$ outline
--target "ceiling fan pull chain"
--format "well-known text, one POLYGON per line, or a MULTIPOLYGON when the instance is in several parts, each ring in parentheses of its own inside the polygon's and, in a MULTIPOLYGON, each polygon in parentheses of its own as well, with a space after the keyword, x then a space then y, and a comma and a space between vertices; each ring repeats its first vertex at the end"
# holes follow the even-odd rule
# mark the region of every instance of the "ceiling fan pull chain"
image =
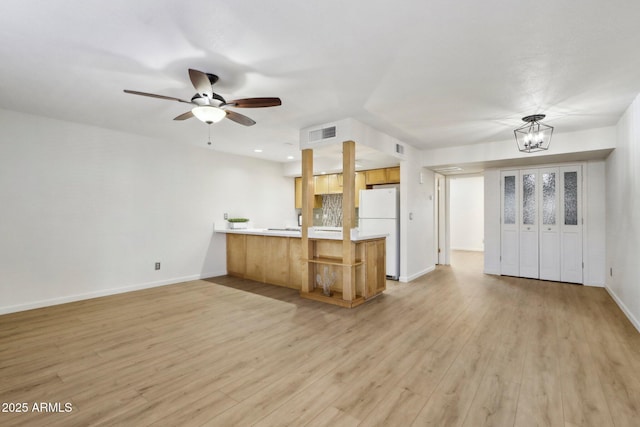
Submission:
POLYGON ((208 127, 209 131, 208 129, 208 145, 212 145, 211 138, 211 124, 209 124, 208 127))

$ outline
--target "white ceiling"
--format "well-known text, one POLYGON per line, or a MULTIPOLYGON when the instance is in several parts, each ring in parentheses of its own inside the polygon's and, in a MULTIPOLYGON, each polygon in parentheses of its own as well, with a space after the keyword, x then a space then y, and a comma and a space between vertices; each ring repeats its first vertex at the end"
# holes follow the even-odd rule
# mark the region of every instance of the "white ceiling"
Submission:
POLYGON ((626 0, 517 2, 512 0, 433 0, 397 2, 364 0, 308 2, 296 0, 190 1, 4 0, 0 23, 0 108, 85 123, 157 138, 166 138, 207 148, 207 126, 195 119, 176 123, 172 118, 188 110, 187 104, 123 94, 123 88, 189 99, 195 92, 186 73, 189 67, 216 74, 221 78, 213 89, 226 98, 280 96, 282 107, 235 110, 253 118, 259 124, 248 128, 227 120, 212 126, 213 149, 281 161, 291 154, 298 160, 298 129, 350 116, 420 149, 470 144, 509 139, 524 115, 547 113, 546 122, 562 132, 613 125, 640 90, 640 57, 639 2, 626 0))

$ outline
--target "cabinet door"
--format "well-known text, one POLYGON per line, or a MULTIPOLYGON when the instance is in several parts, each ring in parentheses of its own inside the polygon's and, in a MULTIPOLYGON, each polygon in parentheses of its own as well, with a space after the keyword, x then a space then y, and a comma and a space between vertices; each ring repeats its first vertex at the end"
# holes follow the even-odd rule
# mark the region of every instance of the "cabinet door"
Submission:
POLYGON ((538 229, 538 171, 534 169, 532 170, 522 170, 520 174, 521 206, 520 225, 520 276, 528 278, 539 278, 538 229))
POLYGON ((328 194, 343 194, 343 174, 332 174, 328 176, 328 194))
POLYGON ((227 273, 232 276, 240 277, 244 277, 246 270, 246 235, 242 234, 232 234, 230 233, 226 235, 227 265, 227 273))
POLYGON ((540 226, 539 243, 540 247, 539 254, 539 269, 540 279, 545 280, 556 281, 560 281, 560 255, 559 220, 559 173, 557 168, 539 169, 540 180, 540 190, 539 194, 540 206, 540 226))
POLYGON ((301 209, 302 207, 302 178, 297 177, 299 178, 295 178, 295 209, 301 209))
POLYGON ((366 185, 370 185, 383 184, 387 183, 386 169, 374 169, 365 171, 366 175, 366 185))
POLYGON ((264 236, 248 235, 244 235, 246 239, 246 267, 245 278, 261 282, 265 282, 265 240, 264 236))
POLYGON ((329 192, 328 179, 328 175, 319 175, 314 177, 314 193, 315 195, 319 195, 328 194, 329 192))
POLYGON ((400 167, 394 167, 392 168, 387 168, 387 182, 390 183, 399 183, 400 181, 400 167))
POLYGON ((505 171, 501 173, 501 275, 519 276, 519 204, 519 175, 518 171, 505 171))
POLYGON ((582 187, 581 166, 568 166, 559 168, 560 174, 560 227, 561 253, 560 257, 561 267, 561 282, 582 283, 583 277, 582 262, 583 262, 582 239, 582 187))

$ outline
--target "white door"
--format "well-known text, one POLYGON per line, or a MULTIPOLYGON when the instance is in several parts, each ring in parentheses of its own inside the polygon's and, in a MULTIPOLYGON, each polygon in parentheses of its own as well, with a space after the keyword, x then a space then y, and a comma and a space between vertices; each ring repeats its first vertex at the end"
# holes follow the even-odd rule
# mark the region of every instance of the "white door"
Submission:
POLYGON ((520 222, 519 251, 520 277, 533 278, 539 278, 538 237, 538 170, 522 170, 520 174, 521 205, 520 222))
POLYGON ((560 176, 560 239, 561 243, 560 248, 561 282, 582 283, 583 279, 582 227, 583 222, 582 211, 582 179, 580 166, 569 166, 559 168, 560 176))
POLYGON ((539 189, 540 210, 539 257, 539 278, 543 280, 560 281, 560 246, 559 221, 559 173, 558 168, 539 169, 540 182, 539 189))
POLYGON ((519 171, 502 171, 501 176, 501 261, 501 275, 520 276, 519 265, 519 182, 519 171))

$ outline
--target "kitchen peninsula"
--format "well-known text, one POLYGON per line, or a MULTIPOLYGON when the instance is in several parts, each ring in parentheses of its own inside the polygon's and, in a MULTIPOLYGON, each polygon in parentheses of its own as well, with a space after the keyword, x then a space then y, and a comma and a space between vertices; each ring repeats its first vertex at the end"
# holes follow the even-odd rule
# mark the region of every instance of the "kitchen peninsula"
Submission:
POLYGON ((341 259, 342 247, 342 229, 321 229, 311 228, 308 233, 312 251, 308 260, 302 257, 302 234, 300 230, 273 229, 215 230, 226 234, 227 252, 227 273, 233 276, 291 288, 302 291, 305 266, 310 263, 314 280, 319 276, 321 280, 331 279, 335 280, 331 286, 332 296, 323 295, 322 286, 312 287, 309 298, 348 307, 354 307, 384 291, 386 286, 385 263, 385 235, 360 236, 356 229, 351 229, 350 244, 355 255, 355 262, 352 267, 355 271, 355 298, 348 302, 343 300, 343 279, 342 270, 345 266, 341 259))
POLYGON ((301 192, 302 200, 302 230, 219 230, 227 233, 227 271, 229 275, 299 289, 301 297, 350 308, 355 307, 384 291, 386 287, 386 235, 360 235, 355 226, 355 141, 350 140, 342 142, 343 174, 342 227, 331 230, 322 230, 311 226, 314 203, 313 150, 309 148, 302 150, 302 169, 301 192))

